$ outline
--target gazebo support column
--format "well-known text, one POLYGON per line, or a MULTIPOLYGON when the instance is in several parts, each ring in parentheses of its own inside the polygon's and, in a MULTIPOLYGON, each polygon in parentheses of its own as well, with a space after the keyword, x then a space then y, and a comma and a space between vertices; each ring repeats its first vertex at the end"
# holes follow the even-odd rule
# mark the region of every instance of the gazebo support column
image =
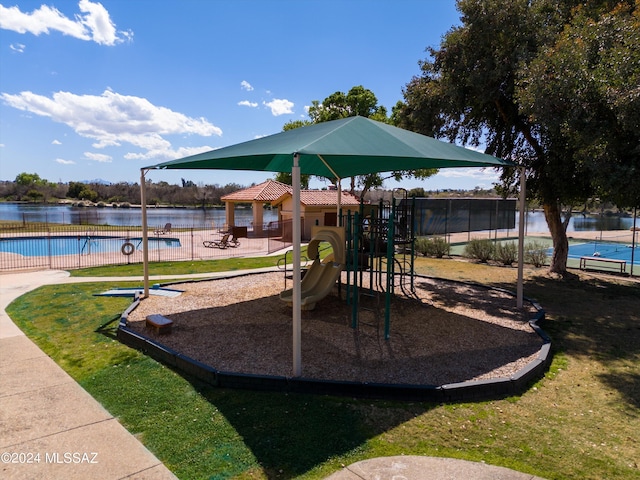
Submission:
POLYGON ((264 221, 263 218, 263 204, 260 202, 254 202, 252 206, 253 216, 253 228, 254 234, 259 236, 262 234, 264 221))
POLYGON ((225 202, 225 221, 226 225, 225 226, 227 230, 231 229, 235 224, 235 204, 232 202, 225 202))

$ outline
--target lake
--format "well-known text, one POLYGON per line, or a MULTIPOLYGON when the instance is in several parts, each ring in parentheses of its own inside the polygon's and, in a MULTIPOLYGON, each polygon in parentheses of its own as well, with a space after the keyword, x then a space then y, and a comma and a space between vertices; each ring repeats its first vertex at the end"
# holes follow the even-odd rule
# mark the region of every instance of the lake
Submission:
MULTIPOLYGON (((628 230, 633 226, 633 217, 614 215, 589 215, 575 214, 571 217, 566 232, 595 231, 628 230)), ((527 212, 525 225, 528 232, 544 232, 548 231, 548 227, 542 211, 527 212)), ((517 229, 519 215, 516 211, 516 227, 517 229)), ((638 223, 640 227, 640 221, 638 223)))
MULTIPOLYGON (((0 220, 19 222, 33 222, 67 224, 99 224, 121 226, 134 226, 141 225, 141 208, 117 208, 75 207, 68 205, 43 205, 8 203, 0 203, 0 220)), ((225 223, 225 208, 161 208, 149 207, 147 211, 149 226, 160 226, 171 223, 176 226, 221 225, 225 223)), ((578 214, 571 217, 567 232, 592 231, 629 230, 633 225, 633 218, 614 215, 584 215, 578 214)), ((527 232, 544 232, 548 230, 542 211, 527 212, 526 221, 527 232)), ((251 208, 236 208, 235 217, 237 225, 249 225, 253 219, 251 208)), ((277 210, 264 209, 264 222, 277 221, 277 210)), ((516 213, 516 229, 518 224, 518 213, 516 213)))
MULTIPOLYGON (((68 205, 42 205, 7 203, 0 203, 0 220, 20 222, 32 222, 66 224, 87 224, 125 226, 136 226, 141 225, 141 208, 119 208, 75 207, 68 205)), ((223 207, 219 208, 163 208, 147 207, 148 226, 162 226, 169 222, 176 226, 198 226, 215 224, 222 226, 225 222, 225 211, 223 207)), ((235 208, 235 220, 238 225, 249 225, 253 220, 253 214, 251 208, 235 208)), ((265 209, 263 216, 264 222, 277 221, 277 211, 265 209)))

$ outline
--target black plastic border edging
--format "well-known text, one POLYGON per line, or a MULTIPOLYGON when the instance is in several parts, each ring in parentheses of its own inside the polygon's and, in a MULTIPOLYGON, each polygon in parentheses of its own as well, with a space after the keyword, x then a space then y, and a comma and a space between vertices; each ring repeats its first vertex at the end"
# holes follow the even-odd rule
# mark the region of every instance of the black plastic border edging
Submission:
MULTIPOLYGON (((273 376, 220 371, 171 349, 152 339, 134 331, 127 327, 128 316, 140 304, 140 296, 136 295, 133 302, 122 314, 117 332, 117 339, 127 345, 140 351, 161 362, 214 387, 342 396, 395 400, 420 401, 446 403, 489 400, 523 393, 533 381, 543 377, 552 360, 550 338, 539 325, 545 320, 545 312, 539 304, 531 299, 525 298, 535 309, 537 313, 529 322, 530 326, 544 341, 536 358, 509 378, 505 377, 439 385, 387 384, 341 381, 331 381, 300 377, 273 376)), ((421 277, 484 288, 488 290, 498 290, 514 296, 513 292, 474 283, 416 275, 421 277)), ((185 283, 185 281, 164 284, 161 286, 185 283)), ((231 278, 238 275, 230 275, 213 279, 231 278)), ((264 273, 246 273, 239 276, 264 273)), ((205 281, 214 279, 197 280, 205 281)))

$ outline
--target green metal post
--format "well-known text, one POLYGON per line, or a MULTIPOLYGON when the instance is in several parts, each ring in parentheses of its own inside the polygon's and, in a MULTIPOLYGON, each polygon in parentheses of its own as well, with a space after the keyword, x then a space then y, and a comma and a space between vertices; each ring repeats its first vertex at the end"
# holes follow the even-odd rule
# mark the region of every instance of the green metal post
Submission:
POLYGON ((391 286, 393 282, 393 266, 394 246, 393 242, 394 234, 394 208, 391 209, 388 222, 387 247, 387 271, 385 303, 385 330, 384 334, 386 339, 390 339, 390 313, 391 291, 391 286))
POLYGON ((346 257, 347 271, 347 282, 346 293, 347 305, 351 304, 352 300, 351 275, 352 270, 353 272, 353 259, 354 255, 353 248, 353 233, 352 226, 353 228, 351 213, 349 210, 346 217, 346 251, 347 259, 346 257))
POLYGON ((358 254, 359 246, 359 222, 360 216, 358 212, 355 212, 353 219, 354 230, 353 239, 353 260, 354 270, 353 293, 352 322, 352 328, 357 328, 358 316, 358 289, 357 270, 359 262, 358 254))
POLYGON ((411 213, 411 226, 410 230, 411 240, 411 273, 410 271, 411 292, 415 291, 414 281, 415 263, 415 210, 416 208, 415 195, 412 196, 411 213))

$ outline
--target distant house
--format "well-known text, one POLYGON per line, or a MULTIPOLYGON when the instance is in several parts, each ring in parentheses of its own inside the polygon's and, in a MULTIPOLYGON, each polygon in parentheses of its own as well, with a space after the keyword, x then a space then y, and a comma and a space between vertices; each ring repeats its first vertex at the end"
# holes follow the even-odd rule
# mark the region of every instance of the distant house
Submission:
MULTIPOLYGON (((253 210, 253 230, 256 235, 260 235, 264 227, 263 216, 263 207, 265 203, 278 208, 278 220, 286 224, 292 219, 293 204, 292 200, 293 192, 291 186, 270 179, 257 185, 223 196, 222 200, 225 204, 225 217, 226 227, 230 228, 235 225, 234 208, 236 203, 251 203, 253 210)), ((302 238, 311 239, 311 226, 335 226, 337 222, 337 209, 338 193, 336 189, 331 190, 301 190, 300 195, 301 206, 302 238)), ((342 192, 340 198, 343 211, 350 210, 356 211, 360 204, 359 198, 347 192, 342 192)), ((286 230, 281 233, 286 237, 291 232, 286 230)))
MULTIPOLYGON (((336 226, 337 222, 337 212, 338 190, 301 190, 300 194, 301 212, 301 234, 304 239, 310 239, 313 225, 325 226, 336 226)), ((279 219, 283 221, 291 220, 293 215, 293 192, 289 190, 271 204, 278 207, 279 219)), ((351 210, 355 212, 359 209, 360 202, 359 198, 347 192, 342 192, 340 197, 342 210, 344 211, 351 210)), ((283 236, 286 236, 286 232, 283 232, 283 236)))

